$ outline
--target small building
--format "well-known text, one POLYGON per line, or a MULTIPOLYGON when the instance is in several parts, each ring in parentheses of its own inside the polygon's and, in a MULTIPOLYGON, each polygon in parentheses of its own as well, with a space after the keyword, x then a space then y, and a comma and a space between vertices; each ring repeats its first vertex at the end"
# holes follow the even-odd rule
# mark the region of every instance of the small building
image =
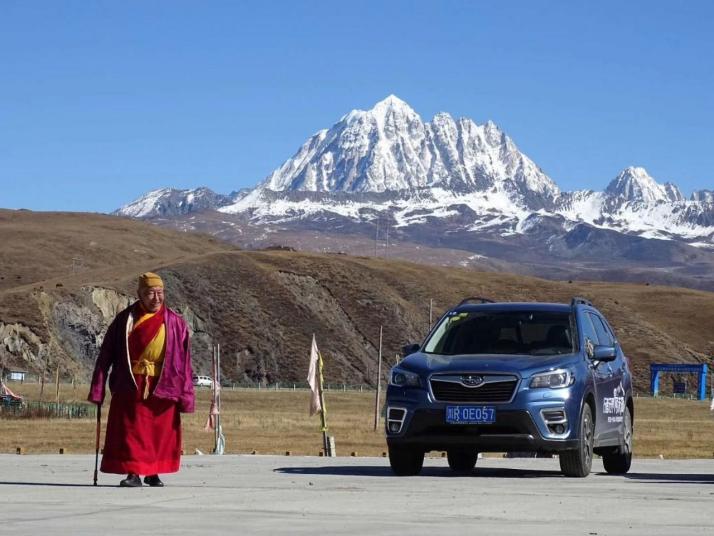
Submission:
POLYGON ((15 381, 24 382, 27 373, 26 371, 14 370, 9 370, 5 378, 9 381, 15 381))

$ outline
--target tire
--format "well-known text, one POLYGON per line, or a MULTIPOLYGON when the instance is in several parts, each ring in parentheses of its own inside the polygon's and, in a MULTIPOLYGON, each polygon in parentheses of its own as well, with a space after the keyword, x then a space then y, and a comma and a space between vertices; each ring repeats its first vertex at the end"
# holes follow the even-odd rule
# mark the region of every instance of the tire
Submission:
POLYGON ((625 431, 624 429, 623 445, 616 450, 607 454, 603 454, 603 464, 606 472, 610 474, 624 474, 628 472, 631 466, 632 454, 633 429, 631 413, 629 407, 625 409, 624 422, 625 431))
POLYGON ((474 449, 447 449, 447 459, 449 467, 455 472, 461 474, 470 474, 473 470, 476 464, 478 456, 478 452, 474 449))
POLYGON ((590 472, 592 464, 594 435, 594 426, 591 407, 586 403, 583 407, 579 425, 578 446, 576 449, 568 450, 561 452, 559 457, 561 472, 568 477, 586 477, 590 472))
POLYGON ((388 446, 390 466, 395 475, 400 476, 411 476, 418 475, 423 467, 424 455, 424 451, 412 447, 396 446, 388 446))

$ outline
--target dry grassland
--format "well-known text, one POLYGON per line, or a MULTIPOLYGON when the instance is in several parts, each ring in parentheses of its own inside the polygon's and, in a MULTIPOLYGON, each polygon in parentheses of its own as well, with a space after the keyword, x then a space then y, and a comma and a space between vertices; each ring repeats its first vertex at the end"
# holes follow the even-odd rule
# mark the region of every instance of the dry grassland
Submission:
MULTIPOLYGON (((319 417, 308 417, 308 391, 229 390, 222 392, 222 423, 226 440, 226 452, 231 454, 256 452, 260 454, 285 454, 288 450, 294 455, 318 455, 322 445, 319 417)), ((714 416, 710 413, 707 402, 667 399, 637 398, 635 404, 635 455, 639 457, 692 458, 711 458, 714 454, 714 416)), ((382 421, 374 432, 374 393, 332 391, 326 393, 329 433, 335 436, 338 456, 347 456, 354 452, 361 456, 380 456, 386 449, 382 421)), ((36 420, 1 419, 0 453, 13 453, 21 446, 26 453, 57 453, 61 447, 68 453, 93 453, 95 428, 93 420, 40 419, 36 420)), ((186 454, 194 454, 197 449, 207 454, 213 448, 213 433, 203 431, 210 404, 210 391, 200 390, 197 397, 197 413, 183 416, 184 446, 186 454)), ((62 386, 60 397, 62 402, 83 401, 88 386, 62 386)), ((11 387, 30 399, 38 399, 39 387, 33 383, 11 387)), ((54 392, 54 387, 46 386, 44 399, 54 392)), ((105 402, 104 419, 108 407, 105 402)))

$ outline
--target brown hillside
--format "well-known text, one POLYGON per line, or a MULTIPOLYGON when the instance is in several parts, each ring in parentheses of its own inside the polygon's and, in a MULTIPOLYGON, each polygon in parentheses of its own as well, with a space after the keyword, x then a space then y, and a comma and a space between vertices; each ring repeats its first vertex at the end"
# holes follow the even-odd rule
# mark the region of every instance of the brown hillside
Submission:
POLYGON ((72 275, 80 275, 76 280, 81 281, 81 275, 99 269, 120 269, 115 272, 120 277, 124 276, 126 267, 150 266, 199 254, 236 249, 207 235, 179 233, 148 225, 130 219, 90 213, 70 213, 18 211, 0 209, 0 291, 58 278, 72 279, 72 275))
MULTIPOLYGON (((374 383, 379 327, 384 325, 384 355, 389 364, 402 344, 422 339, 428 327, 429 302, 434 299, 434 318, 467 295, 482 295, 498 300, 568 302, 573 295, 589 296, 610 320, 633 364, 638 389, 647 390, 649 362, 710 362, 714 347, 714 293, 683 289, 626 284, 556 282, 515 275, 419 265, 400 261, 341 255, 321 255, 284 251, 242 252, 200 236, 169 231, 139 222, 93 215, 58 215, 25 213, 25 250, 9 249, 3 241, 1 263, 8 273, 38 274, 34 284, 0 290, 0 331, 18 323, 17 336, 0 346, 0 365, 53 370, 59 363, 64 375, 86 376, 108 320, 106 315, 133 293, 135 274, 147 269, 158 270, 166 279, 169 304, 183 313, 194 330, 195 369, 207 373, 211 342, 221 343, 224 376, 233 381, 304 382, 310 338, 314 332, 326 361, 327 381, 344 383, 374 383), (71 251, 83 243, 84 269, 71 274, 71 251), (65 243, 53 253, 23 261, 23 255, 61 241, 65 243), (86 246, 100 238, 112 247, 86 246), (155 246, 146 258, 140 249, 155 246), (36 268, 31 262, 42 262, 48 265, 36 268), (41 281, 39 273, 51 278, 41 281)), ((9 233, 5 220, 1 220, 0 233, 9 233)))

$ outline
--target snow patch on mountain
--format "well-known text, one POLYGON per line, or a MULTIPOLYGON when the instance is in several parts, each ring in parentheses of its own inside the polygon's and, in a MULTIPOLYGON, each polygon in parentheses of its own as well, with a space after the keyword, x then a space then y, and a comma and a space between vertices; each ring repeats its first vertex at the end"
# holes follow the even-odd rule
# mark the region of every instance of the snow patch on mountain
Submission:
POLYGON ((380 201, 351 199, 348 195, 327 200, 306 198, 296 199, 271 192, 269 199, 266 191, 256 190, 235 204, 218 209, 226 213, 249 213, 251 220, 256 223, 280 223, 330 214, 362 222, 374 221, 381 213, 388 213, 396 229, 417 224, 424 224, 434 219, 444 219, 462 216, 466 211, 471 219, 467 221, 467 231, 485 230, 494 227, 505 228, 504 233, 513 234, 518 224, 530 214, 529 210, 513 202, 504 191, 476 192, 461 194, 441 188, 430 188, 380 201))

